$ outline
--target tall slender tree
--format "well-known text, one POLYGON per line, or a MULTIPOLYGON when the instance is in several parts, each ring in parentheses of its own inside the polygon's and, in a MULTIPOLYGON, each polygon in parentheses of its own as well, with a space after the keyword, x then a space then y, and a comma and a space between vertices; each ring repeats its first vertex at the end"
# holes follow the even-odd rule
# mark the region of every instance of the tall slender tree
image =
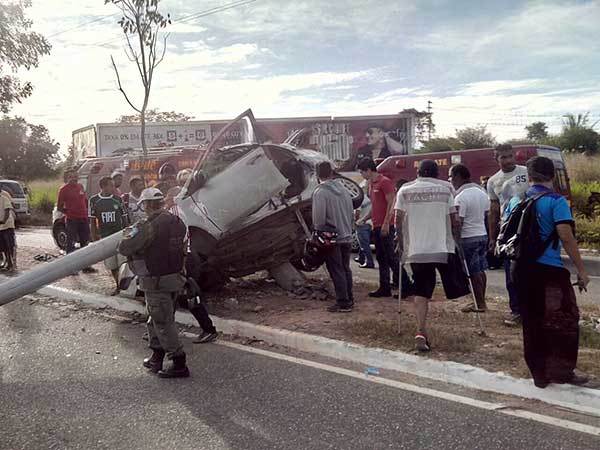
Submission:
POLYGON ((117 80, 119 90, 127 102, 140 115, 141 133, 140 137, 144 154, 147 154, 146 135, 146 113, 149 101, 155 70, 165 57, 168 34, 164 34, 159 45, 159 33, 171 23, 170 14, 164 15, 159 11, 160 0, 105 0, 105 4, 113 4, 121 10, 122 16, 118 22, 125 36, 126 41, 125 52, 129 60, 136 65, 143 88, 143 101, 141 106, 136 106, 123 87, 118 69, 113 56, 111 54, 111 60, 117 80))
POLYGON ((23 0, 16 2, 0 2, 0 112, 8 113, 13 103, 19 103, 32 93, 33 87, 30 82, 22 82, 15 74, 21 69, 30 69, 38 66, 40 57, 50 52, 51 46, 43 36, 30 30, 33 22, 26 17, 24 9, 32 5, 30 0, 23 0))

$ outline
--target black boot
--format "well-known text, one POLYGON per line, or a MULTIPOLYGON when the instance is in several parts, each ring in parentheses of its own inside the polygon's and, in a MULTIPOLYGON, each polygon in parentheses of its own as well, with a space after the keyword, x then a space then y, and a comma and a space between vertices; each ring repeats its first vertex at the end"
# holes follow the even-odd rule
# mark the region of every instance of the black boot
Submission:
POLYGON ((171 365, 164 370, 160 370, 157 375, 162 378, 182 378, 189 377, 190 373, 188 368, 186 364, 186 355, 185 354, 178 356, 174 357, 171 365))
POLYGON ((143 366, 149 369, 152 373, 157 373, 162 370, 163 366, 163 361, 165 354, 164 350, 159 350, 153 349, 153 354, 149 358, 145 358, 143 362, 143 366))

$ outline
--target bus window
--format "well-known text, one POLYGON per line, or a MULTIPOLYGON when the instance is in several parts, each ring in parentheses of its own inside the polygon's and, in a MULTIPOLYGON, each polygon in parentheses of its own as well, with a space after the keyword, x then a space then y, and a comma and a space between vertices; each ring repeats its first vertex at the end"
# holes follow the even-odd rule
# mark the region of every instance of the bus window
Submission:
POLYGON ((555 189, 559 192, 564 193, 568 193, 568 186, 567 177, 565 169, 561 168, 557 169, 556 170, 555 185, 555 189))

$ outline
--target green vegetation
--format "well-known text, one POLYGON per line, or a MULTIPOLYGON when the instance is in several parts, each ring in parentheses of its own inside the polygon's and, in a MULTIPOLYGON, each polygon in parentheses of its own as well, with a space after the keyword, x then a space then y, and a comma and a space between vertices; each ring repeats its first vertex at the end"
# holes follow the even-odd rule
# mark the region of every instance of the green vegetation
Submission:
POLYGON ((34 181, 29 184, 29 194, 30 206, 32 213, 51 214, 57 198, 58 191, 62 183, 61 179, 57 178, 56 179, 44 180, 38 180, 34 181))
POLYGON ((577 237, 582 247, 587 248, 600 249, 600 197, 595 201, 593 193, 600 193, 600 157, 592 157, 580 154, 572 154, 565 154, 565 158, 570 178, 573 211, 576 217, 576 227, 577 237))

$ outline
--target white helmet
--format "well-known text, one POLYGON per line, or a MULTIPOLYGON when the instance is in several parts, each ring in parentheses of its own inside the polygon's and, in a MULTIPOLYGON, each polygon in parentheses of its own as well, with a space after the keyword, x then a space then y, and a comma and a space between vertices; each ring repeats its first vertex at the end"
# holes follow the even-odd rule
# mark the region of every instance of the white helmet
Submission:
POLYGON ((138 201, 138 205, 139 204, 145 201, 164 200, 164 194, 158 189, 154 187, 150 187, 143 190, 138 201))

